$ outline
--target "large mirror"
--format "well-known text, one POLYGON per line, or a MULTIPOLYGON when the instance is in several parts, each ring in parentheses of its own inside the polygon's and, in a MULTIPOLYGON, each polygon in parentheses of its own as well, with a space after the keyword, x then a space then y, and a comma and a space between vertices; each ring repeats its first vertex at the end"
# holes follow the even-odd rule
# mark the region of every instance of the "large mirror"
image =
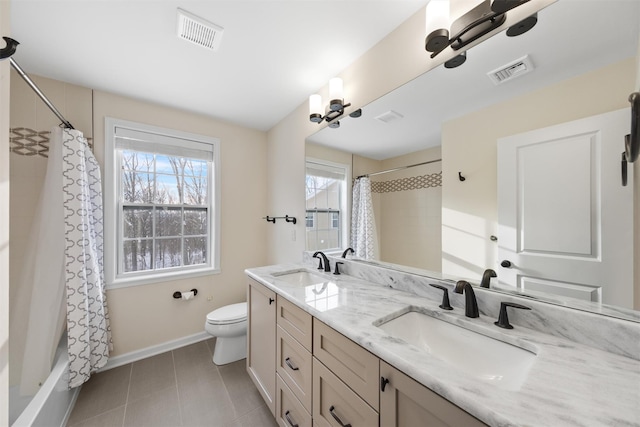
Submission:
MULTIPOLYGON (((339 129, 325 128, 307 138, 307 156, 351 165, 352 178, 368 174, 372 183, 379 251, 376 262, 395 268, 452 279, 467 278, 477 285, 484 269, 491 268, 503 275, 499 258, 497 188, 497 139, 628 107, 627 99, 636 84, 640 22, 640 1, 560 0, 538 13, 538 24, 525 34, 512 38, 502 33, 469 50, 465 64, 455 69, 436 68, 362 108, 362 118, 343 118, 339 129), (509 75, 513 77, 499 83, 495 81, 509 75)), ((607 301, 606 293, 595 295, 592 299, 536 288, 530 294, 553 303, 639 321, 640 313, 634 310, 633 297, 625 301, 607 301)), ((629 295, 633 295, 633 279, 610 285, 630 287, 629 295)), ((502 291, 500 284, 494 279, 491 287, 502 291)), ((625 148, 620 141, 618 157, 625 148)), ((513 289, 519 293, 530 293, 521 289, 513 289)))

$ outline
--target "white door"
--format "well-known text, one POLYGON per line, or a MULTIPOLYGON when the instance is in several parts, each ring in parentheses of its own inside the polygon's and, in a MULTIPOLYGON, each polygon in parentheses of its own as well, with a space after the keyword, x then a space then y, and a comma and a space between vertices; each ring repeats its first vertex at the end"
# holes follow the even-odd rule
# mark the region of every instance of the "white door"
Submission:
POLYGON ((548 293, 631 308, 633 301, 633 178, 629 176, 627 187, 622 186, 621 163, 625 134, 629 133, 630 119, 629 108, 500 139, 498 143, 498 204, 499 226, 498 230, 499 258, 498 277, 500 285, 515 287, 520 291, 534 294, 540 292, 548 293))

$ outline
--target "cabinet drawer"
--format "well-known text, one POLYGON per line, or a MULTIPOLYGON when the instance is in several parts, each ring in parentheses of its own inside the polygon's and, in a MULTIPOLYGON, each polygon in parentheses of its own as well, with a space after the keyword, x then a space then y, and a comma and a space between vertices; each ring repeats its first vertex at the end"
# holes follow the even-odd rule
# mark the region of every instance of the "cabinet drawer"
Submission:
POLYGON ((375 410, 379 410, 379 359, 352 341, 318 320, 314 318, 314 332, 313 355, 347 384, 375 410))
POLYGON ((309 413, 311 413, 312 405, 311 399, 312 387, 312 355, 297 341, 288 334, 282 327, 278 326, 277 331, 277 361, 276 370, 280 375, 281 379, 283 380, 309 413))
POLYGON ((313 415, 314 425, 321 427, 340 427, 340 425, 349 425, 353 427, 374 427, 379 425, 378 413, 320 362, 314 357, 313 364, 313 415))
POLYGON ((277 324, 279 325, 301 344, 310 352, 312 351, 312 316, 282 297, 278 296, 277 303, 277 324))
POLYGON ((284 382, 281 377, 277 375, 276 411, 276 420, 281 427, 312 427, 312 421, 311 416, 296 398, 293 393, 284 382))

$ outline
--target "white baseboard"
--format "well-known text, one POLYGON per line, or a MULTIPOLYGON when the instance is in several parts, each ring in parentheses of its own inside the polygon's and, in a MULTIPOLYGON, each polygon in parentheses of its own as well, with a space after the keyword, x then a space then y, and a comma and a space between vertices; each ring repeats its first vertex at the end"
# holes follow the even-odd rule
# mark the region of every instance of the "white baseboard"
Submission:
POLYGON ((132 352, 109 358, 107 364, 97 372, 100 372, 124 365, 172 350, 202 341, 213 337, 205 331, 201 332, 193 335, 187 336, 160 344, 132 352))

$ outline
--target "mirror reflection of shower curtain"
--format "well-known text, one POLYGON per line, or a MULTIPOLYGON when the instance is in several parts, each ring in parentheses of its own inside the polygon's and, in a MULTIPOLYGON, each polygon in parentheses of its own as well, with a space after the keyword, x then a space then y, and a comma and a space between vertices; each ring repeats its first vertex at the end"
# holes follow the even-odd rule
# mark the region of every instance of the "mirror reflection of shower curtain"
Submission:
POLYGON ((354 256, 365 259, 378 259, 378 250, 377 233, 373 208, 370 177, 363 177, 356 180, 353 187, 352 214, 351 239, 351 246, 354 250, 354 256))
POLYGON ((66 322, 70 370, 69 387, 75 387, 86 381, 91 373, 106 364, 111 344, 110 329, 105 297, 102 258, 102 199, 99 166, 80 131, 54 128, 51 134, 47 170, 23 264, 23 271, 14 304, 11 308, 11 336, 17 334, 22 338, 17 342, 24 348, 21 368, 20 395, 33 395, 49 375, 55 352, 66 322))

